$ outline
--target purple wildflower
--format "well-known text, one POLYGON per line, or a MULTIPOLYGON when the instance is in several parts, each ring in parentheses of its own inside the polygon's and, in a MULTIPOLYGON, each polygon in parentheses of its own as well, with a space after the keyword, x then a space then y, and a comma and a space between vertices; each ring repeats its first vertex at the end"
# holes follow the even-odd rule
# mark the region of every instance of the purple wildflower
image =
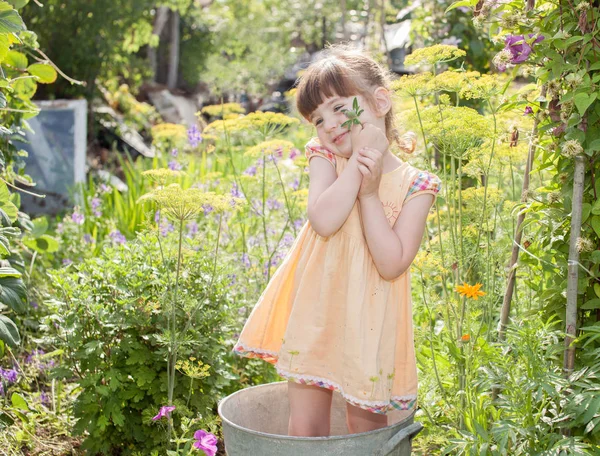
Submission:
POLYGON ((205 215, 208 214, 214 210, 213 206, 209 204, 204 204, 202 207, 203 210, 205 215))
POLYGON ((203 430, 199 430, 194 433, 194 437, 195 441, 193 445, 197 449, 203 450, 206 456, 214 456, 217 451, 217 440, 216 436, 203 430))
POLYGON ((173 160, 168 162, 168 167, 170 170, 177 171, 182 169, 182 165, 175 160, 173 160))
POLYGON ((243 194, 238 188, 237 183, 234 182, 232 186, 231 192, 231 196, 239 198, 243 198, 243 194))
POLYGON ((163 219, 159 227, 159 229, 161 236, 166 237, 169 233, 174 231, 175 229, 172 223, 168 222, 168 220, 164 219, 163 219))
POLYGON ((296 148, 292 148, 290 151, 290 153, 289 158, 293 160, 299 155, 300 155, 300 151, 296 148))
POLYGON ((92 209, 95 210, 99 208, 102 203, 101 199, 97 197, 96 197, 92 199, 90 204, 91 204, 92 209))
POLYGON ((267 207, 271 210, 277 210, 281 208, 283 206, 282 205, 278 200, 270 198, 266 202, 267 207))
POLYGON ((94 238, 91 237, 91 235, 86 233, 85 235, 84 233, 83 239, 85 243, 92 244, 95 242, 94 238))
POLYGON ((236 284, 237 280, 237 275, 235 274, 230 274, 226 277, 230 278, 230 281, 229 286, 232 286, 236 284))
POLYGON ((171 412, 175 410, 176 406, 162 406, 159 411, 157 415, 152 418, 153 421, 156 421, 164 417, 168 417, 168 416, 171 412))
POLYGON ((202 143, 202 136, 196 125, 193 125, 187 132, 189 144, 193 147, 197 147, 197 146, 201 141, 202 143))
POLYGON ((527 105, 524 111, 524 115, 528 115, 533 114, 533 110, 532 107, 528 106, 527 105))
POLYGON ((112 190, 111 187, 103 183, 102 183, 99 188, 101 193, 107 193, 111 191, 112 190))
POLYGON ((155 223, 158 223, 160 220, 160 210, 157 210, 155 213, 154 219, 155 223))
POLYGON ((41 392, 40 396, 40 400, 43 405, 49 405, 51 401, 50 402, 50 398, 45 392, 41 392))
POLYGON ((118 244, 122 244, 126 243, 126 239, 124 235, 118 230, 114 230, 109 234, 109 238, 114 242, 118 244))
POLYGON ((298 219, 294 221, 294 227, 297 229, 301 229, 304 224, 304 220, 302 219, 298 219))
POLYGON ((171 151, 171 156, 176 157, 178 156, 178 150, 177 148, 173 148, 171 151))
POLYGON ((32 305, 33 309, 37 310, 39 307, 39 303, 38 305, 37 301, 33 300, 31 302, 31 307, 32 305))
POLYGON ((188 232, 187 231, 187 235, 189 238, 193 238, 198 232, 198 225, 196 221, 190 221, 187 225, 186 227, 188 232))
POLYGON ((286 233, 283 238, 282 241, 284 246, 289 246, 294 242, 294 238, 290 233, 286 233))
POLYGON ((64 230, 64 226, 63 223, 58 223, 56 230, 56 231, 58 234, 62 234, 64 230))
POLYGON ((249 167, 242 173, 245 175, 251 176, 255 176, 257 171, 257 167, 254 165, 253 165, 249 167))
POLYGON ((8 383, 14 383, 17 381, 18 375, 17 371, 14 369, 9 369, 7 370, 0 368, 0 377, 1 377, 8 383))
POLYGON ((251 265, 251 263, 249 257, 247 253, 243 253, 242 256, 242 264, 243 264, 245 268, 249 268, 251 265))
POLYGON ((66 258, 62 260, 62 264, 65 266, 67 266, 73 263, 74 262, 70 259, 66 258))
MULTIPOLYGON (((510 35, 505 38, 505 48, 511 52, 512 55, 511 64, 517 64, 525 62, 528 58, 532 51, 532 46, 545 39, 544 36, 538 35, 530 46, 523 35, 510 35)), ((534 35, 529 33, 528 38, 531 39, 534 35)))
POLYGON ((295 179, 291 185, 292 190, 296 191, 297 190, 298 190, 300 183, 298 178, 295 178, 295 179))
POLYGON ((242 316, 245 315, 246 311, 246 307, 244 306, 243 306, 238 309, 238 314, 242 316))
POLYGON ((71 216, 72 221, 76 224, 81 225, 83 224, 85 220, 85 216, 76 209, 71 216))

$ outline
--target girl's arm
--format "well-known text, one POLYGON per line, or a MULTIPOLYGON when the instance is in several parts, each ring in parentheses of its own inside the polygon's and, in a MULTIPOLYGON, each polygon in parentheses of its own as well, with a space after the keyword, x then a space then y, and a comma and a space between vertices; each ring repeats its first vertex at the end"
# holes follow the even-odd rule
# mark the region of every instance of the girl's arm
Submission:
POLYGON ((385 215, 382 204, 378 196, 373 193, 364 197, 359 197, 361 208, 363 227, 369 250, 379 273, 385 280, 393 280, 401 275, 409 268, 419 249, 422 239, 428 214, 434 199, 433 194, 424 194, 416 196, 404 204, 399 216, 392 229, 385 215))
POLYGON ((337 178, 335 170, 325 158, 315 157, 309 161, 309 177, 308 217, 312 228, 321 236, 327 237, 338 231, 349 215, 356 201, 362 178, 361 174, 357 167, 356 158, 353 154, 343 172, 337 178))

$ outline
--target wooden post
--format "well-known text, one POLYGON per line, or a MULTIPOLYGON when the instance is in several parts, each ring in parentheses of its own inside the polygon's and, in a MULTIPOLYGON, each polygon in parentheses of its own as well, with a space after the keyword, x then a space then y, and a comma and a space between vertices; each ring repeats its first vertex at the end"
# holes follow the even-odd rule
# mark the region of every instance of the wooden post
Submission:
POLYGON ((566 330, 564 360, 563 365, 564 374, 567 378, 574 370, 575 348, 572 343, 576 336, 577 324, 577 302, 579 259, 579 252, 576 245, 581 232, 582 210, 583 191, 585 175, 585 158, 581 155, 575 156, 575 166, 571 218, 571 229, 569 247, 568 272, 566 316, 566 330))
POLYGON ((180 19, 179 12, 175 11, 171 11, 170 38, 169 61, 167 84, 168 89, 173 89, 176 87, 178 78, 179 52, 180 26, 180 19))
MULTIPOLYGON (((168 14, 169 10, 166 6, 157 7, 155 19, 153 27, 153 35, 156 35, 160 37, 168 18, 168 14)), ((156 47, 148 46, 147 54, 152 72, 152 81, 156 83, 156 76, 158 68, 157 49, 156 47)))

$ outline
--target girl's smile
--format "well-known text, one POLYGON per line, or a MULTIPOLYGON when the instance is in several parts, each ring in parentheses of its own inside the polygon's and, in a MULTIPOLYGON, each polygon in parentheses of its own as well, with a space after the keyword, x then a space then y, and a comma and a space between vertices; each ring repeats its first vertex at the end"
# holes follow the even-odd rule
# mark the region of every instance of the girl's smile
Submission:
POLYGON ((333 140, 334 144, 338 145, 341 144, 349 132, 348 131, 344 131, 344 132, 336 136, 333 140))

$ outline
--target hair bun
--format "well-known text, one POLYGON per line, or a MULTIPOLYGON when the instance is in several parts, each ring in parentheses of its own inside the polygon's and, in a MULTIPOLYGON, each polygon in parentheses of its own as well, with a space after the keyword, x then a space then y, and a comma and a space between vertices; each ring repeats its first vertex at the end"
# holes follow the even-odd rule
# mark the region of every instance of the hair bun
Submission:
POLYGON ((413 132, 408 132, 403 135, 398 139, 398 143, 400 148, 404 153, 411 154, 415 151, 417 143, 417 135, 413 132))

